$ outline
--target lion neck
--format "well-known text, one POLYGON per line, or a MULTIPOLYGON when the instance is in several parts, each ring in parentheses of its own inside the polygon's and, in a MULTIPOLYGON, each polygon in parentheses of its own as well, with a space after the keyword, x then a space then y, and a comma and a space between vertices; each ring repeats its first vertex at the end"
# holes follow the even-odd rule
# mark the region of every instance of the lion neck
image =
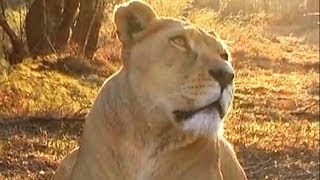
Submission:
POLYGON ((134 143, 134 146, 145 149, 153 155, 174 151, 183 147, 189 146, 201 140, 203 143, 203 138, 202 138, 190 133, 186 133, 175 127, 166 114, 156 106, 151 106, 152 108, 147 107, 145 103, 142 103, 140 97, 133 92, 126 73, 121 71, 108 82, 105 86, 108 86, 109 91, 103 91, 110 95, 106 100, 107 111, 108 116, 113 116, 106 118, 112 126, 109 126, 113 128, 105 132, 114 133, 116 128, 119 132, 110 136, 122 137, 124 141, 134 143))

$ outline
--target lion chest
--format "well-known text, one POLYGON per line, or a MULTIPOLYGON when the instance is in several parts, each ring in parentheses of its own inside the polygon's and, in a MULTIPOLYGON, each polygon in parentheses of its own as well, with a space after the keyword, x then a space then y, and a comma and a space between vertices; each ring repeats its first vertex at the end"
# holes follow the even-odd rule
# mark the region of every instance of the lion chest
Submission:
POLYGON ((132 161, 128 167, 130 173, 123 179, 146 180, 164 180, 162 179, 177 180, 181 179, 188 180, 192 180, 196 177, 202 180, 221 180, 221 174, 218 165, 213 158, 212 158, 205 153, 200 154, 197 157, 197 153, 192 154, 187 153, 183 151, 166 154, 162 154, 155 156, 151 157, 145 156, 148 154, 144 154, 144 156, 139 158, 132 161))

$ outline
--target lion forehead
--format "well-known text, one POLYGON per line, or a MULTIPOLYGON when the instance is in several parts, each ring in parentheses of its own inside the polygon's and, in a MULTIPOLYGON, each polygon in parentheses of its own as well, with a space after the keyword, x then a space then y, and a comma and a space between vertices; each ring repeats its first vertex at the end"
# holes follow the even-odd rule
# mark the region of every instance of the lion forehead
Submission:
POLYGON ((210 51, 214 50, 218 52, 225 51, 226 47, 221 40, 219 36, 215 33, 211 34, 187 21, 179 19, 173 18, 169 18, 163 17, 165 18, 160 18, 156 21, 151 24, 147 29, 136 36, 137 42, 144 42, 142 41, 149 38, 156 39, 157 35, 162 34, 167 34, 168 36, 172 36, 176 35, 181 34, 185 35, 191 48, 196 51, 199 51, 199 49, 210 51))
POLYGON ((136 35, 136 37, 135 37, 137 42, 141 42, 147 38, 156 36, 156 34, 161 33, 168 33, 174 31, 183 30, 185 27, 185 25, 180 21, 176 19, 167 18, 165 19, 160 19, 154 22, 144 31, 136 35))

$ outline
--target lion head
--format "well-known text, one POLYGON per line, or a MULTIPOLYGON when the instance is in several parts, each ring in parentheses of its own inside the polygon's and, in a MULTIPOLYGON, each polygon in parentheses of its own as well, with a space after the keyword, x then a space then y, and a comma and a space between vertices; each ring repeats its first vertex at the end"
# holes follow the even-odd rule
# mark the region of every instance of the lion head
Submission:
POLYGON ((223 119, 227 113, 232 101, 234 90, 234 79, 235 73, 232 67, 230 53, 227 47, 216 33, 212 35, 186 21, 177 19, 162 17, 158 17, 153 9, 148 5, 140 1, 133 1, 128 3, 117 6, 114 15, 114 20, 119 38, 123 45, 122 50, 123 68, 127 74, 130 85, 135 95, 139 98, 141 102, 147 109, 151 110, 155 107, 163 111, 173 125, 187 132, 191 132, 208 136, 217 135, 220 129, 223 119))

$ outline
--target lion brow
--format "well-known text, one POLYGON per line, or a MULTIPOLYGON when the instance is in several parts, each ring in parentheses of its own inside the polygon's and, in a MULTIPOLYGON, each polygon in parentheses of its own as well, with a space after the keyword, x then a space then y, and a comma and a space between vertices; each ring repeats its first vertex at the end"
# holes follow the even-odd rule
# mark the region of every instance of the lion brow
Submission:
POLYGON ((162 18, 159 22, 152 24, 150 28, 146 28, 148 29, 141 35, 139 39, 137 39, 137 42, 143 41, 144 39, 153 35, 162 30, 175 24, 176 22, 177 24, 177 21, 173 19, 167 18, 162 18))

